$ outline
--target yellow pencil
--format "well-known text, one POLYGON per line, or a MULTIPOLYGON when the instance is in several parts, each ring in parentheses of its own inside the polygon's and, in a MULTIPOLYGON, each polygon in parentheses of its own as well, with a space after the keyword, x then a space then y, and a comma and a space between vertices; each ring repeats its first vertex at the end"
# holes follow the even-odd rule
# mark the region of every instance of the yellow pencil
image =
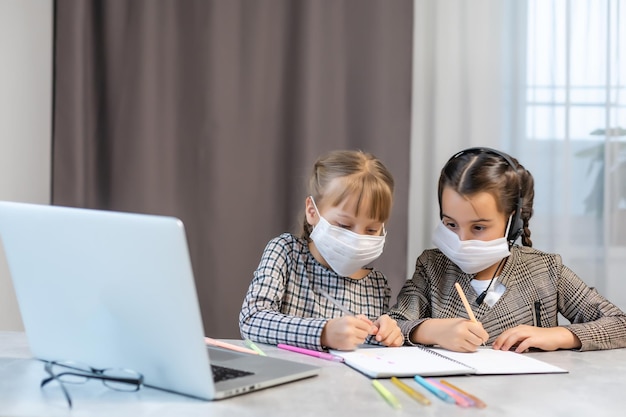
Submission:
POLYGON ((379 393, 393 408, 397 409, 401 408, 401 405, 395 396, 388 390, 377 380, 372 380, 372 384, 379 393))
POLYGON ((424 405, 430 405, 431 401, 421 393, 412 388, 408 385, 396 377, 392 377, 391 382, 402 390, 414 399, 424 405))

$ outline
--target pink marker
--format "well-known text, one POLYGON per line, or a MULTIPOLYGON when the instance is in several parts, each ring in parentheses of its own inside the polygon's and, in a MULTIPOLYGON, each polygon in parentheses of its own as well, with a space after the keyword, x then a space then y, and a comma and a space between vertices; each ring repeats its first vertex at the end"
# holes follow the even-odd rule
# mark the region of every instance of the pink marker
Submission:
POLYGON ((282 349, 287 350, 298 353, 304 354, 322 359, 338 362, 344 362, 343 358, 330 354, 331 353, 316 351, 312 350, 293 346, 285 344, 278 344, 277 347, 282 349))

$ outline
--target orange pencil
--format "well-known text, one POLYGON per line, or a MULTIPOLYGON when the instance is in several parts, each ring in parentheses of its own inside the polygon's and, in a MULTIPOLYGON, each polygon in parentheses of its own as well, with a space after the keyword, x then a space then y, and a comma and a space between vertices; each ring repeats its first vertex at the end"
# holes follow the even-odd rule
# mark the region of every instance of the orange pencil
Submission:
POLYGON ((469 317, 471 321, 476 322, 478 322, 477 321, 470 306, 466 297, 459 283, 455 282, 455 287, 463 303, 469 317))
POLYGON ((488 405, 481 400, 473 395, 468 393, 454 385, 442 379, 441 378, 440 383, 447 386, 452 389, 457 391, 461 394, 473 400, 475 404, 474 403, 475 407, 480 408, 484 408, 488 405))
MULTIPOLYGON (((455 287, 463 303, 468 315, 470 320, 473 322, 477 322, 476 318, 463 291, 459 283, 455 282, 455 287)), ((482 345, 485 346, 485 344, 483 341, 482 345)))
POLYGON ((235 351, 252 354, 258 355, 259 353, 251 349, 246 348, 211 338, 205 336, 205 343, 209 345, 216 346, 222 348, 229 349, 235 351))

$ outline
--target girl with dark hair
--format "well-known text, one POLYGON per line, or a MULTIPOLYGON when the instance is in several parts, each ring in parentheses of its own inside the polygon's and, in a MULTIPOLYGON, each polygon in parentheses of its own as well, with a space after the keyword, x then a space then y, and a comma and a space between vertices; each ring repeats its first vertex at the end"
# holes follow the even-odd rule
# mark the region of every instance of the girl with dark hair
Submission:
POLYGON ((407 344, 439 345, 450 350, 470 352, 485 342, 495 349, 525 351, 533 347, 548 351, 560 349, 594 350, 626 347, 626 316, 621 310, 587 285, 563 263, 559 255, 546 253, 532 248, 529 221, 533 214, 534 186, 533 176, 513 157, 491 148, 471 148, 455 154, 442 169, 438 186, 438 194, 441 220, 434 231, 433 242, 437 248, 426 250, 418 257, 413 277, 405 283, 390 314, 399 324, 407 344), (457 281, 470 302, 476 321, 466 319, 468 314, 454 286, 457 281), (566 325, 559 325, 558 314, 570 322, 566 325), (522 247, 514 244, 521 237, 522 247))

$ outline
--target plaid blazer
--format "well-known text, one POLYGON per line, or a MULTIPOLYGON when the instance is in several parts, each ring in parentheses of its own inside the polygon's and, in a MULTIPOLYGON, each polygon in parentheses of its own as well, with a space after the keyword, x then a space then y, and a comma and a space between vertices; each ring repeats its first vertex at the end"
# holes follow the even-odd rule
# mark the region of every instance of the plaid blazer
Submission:
MULTIPOLYGON (((307 240, 285 233, 273 239, 267 244, 241 307, 239 322, 241 336, 257 342, 271 344, 283 343, 316 350, 323 350, 321 343, 321 335, 324 327, 329 319, 345 315, 342 311, 319 293, 319 289, 323 289, 354 314, 362 314, 374 320, 390 308, 391 291, 386 278, 380 271, 372 269, 366 277, 359 279, 343 277, 318 262, 310 253, 307 240)), ((366 342, 374 344, 380 344, 369 336, 366 342)))
POLYGON ((514 246, 498 280, 507 288, 501 298, 490 308, 485 302, 479 306, 475 301, 478 295, 470 284, 475 274, 466 274, 437 249, 426 250, 418 257, 413 277, 404 284, 389 315, 397 320, 405 338, 405 344, 412 344, 408 337, 418 325, 429 318, 444 318, 467 317, 467 313, 454 287, 454 282, 459 282, 466 295, 477 320, 481 322, 490 337, 487 343, 491 344, 504 330, 523 324, 550 327, 558 326, 559 313, 571 323, 563 326, 575 334, 582 341, 580 351, 619 348, 626 347, 626 315, 620 309, 583 282, 576 274, 563 264, 560 255, 545 253, 529 247, 514 246))

